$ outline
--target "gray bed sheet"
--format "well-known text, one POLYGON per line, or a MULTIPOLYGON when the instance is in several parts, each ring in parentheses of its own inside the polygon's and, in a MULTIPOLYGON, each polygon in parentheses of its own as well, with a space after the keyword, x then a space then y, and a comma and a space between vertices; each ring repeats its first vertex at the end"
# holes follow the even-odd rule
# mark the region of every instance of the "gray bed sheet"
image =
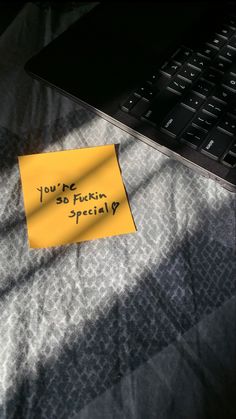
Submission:
POLYGON ((235 301, 236 281, 236 198, 214 182, 195 173, 181 164, 167 157, 26 75, 23 68, 26 60, 63 31, 91 6, 70 2, 68 7, 58 9, 50 6, 50 2, 27 4, 0 38, 0 281, 0 419, 170 419, 236 418, 236 309, 235 301), (62 150, 112 143, 119 144, 119 161, 137 229, 137 233, 47 249, 29 249, 17 155, 62 150))

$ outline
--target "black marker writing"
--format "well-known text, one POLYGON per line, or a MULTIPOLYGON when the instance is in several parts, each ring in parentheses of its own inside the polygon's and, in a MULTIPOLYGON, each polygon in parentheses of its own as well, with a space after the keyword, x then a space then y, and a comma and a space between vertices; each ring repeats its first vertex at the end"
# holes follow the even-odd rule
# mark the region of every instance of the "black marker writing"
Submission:
POLYGON ((39 188, 35 188, 40 192, 40 202, 44 201, 43 200, 43 192, 47 194, 47 193, 51 192, 55 192, 56 191, 56 187, 57 186, 53 185, 48 187, 46 186, 44 187, 40 186, 39 188))
MULTIPOLYGON (((43 202, 44 194, 52 193, 58 191, 59 187, 61 184, 62 183, 58 183, 56 187, 56 185, 45 186, 41 186, 37 188, 35 188, 39 191, 40 195, 40 203, 42 203, 43 202)), ((61 187, 62 192, 69 189, 71 191, 73 191, 77 189, 75 183, 67 184, 63 183, 61 187)), ((57 202, 58 205, 61 202, 57 202)), ((68 203, 64 201, 62 201, 65 203, 68 203)))
POLYGON ((104 214, 109 212, 108 205, 106 201, 103 206, 99 207, 95 206, 92 208, 85 210, 81 210, 77 211, 73 210, 70 211, 70 215, 67 216, 70 218, 71 218, 75 217, 76 223, 77 225, 81 216, 94 215, 104 214))
POLYGON ((36 188, 40 193, 40 201, 42 204, 42 185, 40 188, 36 188))
POLYGON ((113 202, 112 205, 113 216, 115 214, 116 210, 120 204, 119 202, 113 202))
POLYGON ((56 203, 57 205, 62 203, 67 204, 69 203, 69 199, 66 197, 57 197, 56 199, 56 203))
POLYGON ((72 190, 76 190, 76 187, 74 183, 73 183, 69 185, 63 183, 62 189, 63 193, 66 189, 72 190))
POLYGON ((94 193, 89 192, 87 195, 82 195, 81 193, 75 194, 74 193, 73 203, 75 206, 77 201, 81 202, 93 200, 98 200, 103 198, 107 198, 107 196, 103 193, 94 192, 94 193))

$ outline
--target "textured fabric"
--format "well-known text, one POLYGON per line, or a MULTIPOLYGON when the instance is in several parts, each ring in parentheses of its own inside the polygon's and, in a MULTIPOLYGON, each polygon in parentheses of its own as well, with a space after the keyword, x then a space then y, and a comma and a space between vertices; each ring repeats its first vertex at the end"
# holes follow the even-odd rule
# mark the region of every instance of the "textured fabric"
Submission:
POLYGON ((26 75, 23 68, 27 59, 60 33, 91 6, 79 5, 58 11, 45 3, 45 7, 28 3, 0 39, 0 91, 1 95, 0 130, 0 352, 0 419, 7 419, 153 419, 170 419, 235 418, 236 335, 235 299, 236 283, 236 198, 214 182, 199 175, 175 161, 167 157, 26 75), (119 144, 119 162, 137 229, 137 233, 47 249, 29 250, 17 155, 77 148, 113 143, 119 144))

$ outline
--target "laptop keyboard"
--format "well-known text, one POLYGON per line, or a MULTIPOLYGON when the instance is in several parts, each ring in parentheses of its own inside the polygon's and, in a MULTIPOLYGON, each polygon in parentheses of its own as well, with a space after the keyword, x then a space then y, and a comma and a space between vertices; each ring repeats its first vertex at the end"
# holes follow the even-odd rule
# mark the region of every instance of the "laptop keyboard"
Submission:
POLYGON ((166 61, 155 71, 149 74, 143 84, 138 87, 121 105, 121 109, 139 119, 158 128, 165 134, 182 142, 228 167, 236 167, 236 19, 230 18, 196 51, 186 47, 182 46, 166 61))

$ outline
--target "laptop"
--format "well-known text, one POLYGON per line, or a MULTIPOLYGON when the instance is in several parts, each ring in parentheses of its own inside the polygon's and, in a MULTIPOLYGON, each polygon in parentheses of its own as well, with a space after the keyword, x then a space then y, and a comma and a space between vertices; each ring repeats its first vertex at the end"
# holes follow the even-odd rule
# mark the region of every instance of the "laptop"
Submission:
POLYGON ((99 3, 90 11, 27 62, 25 68, 30 75, 52 87, 154 148, 170 157, 178 160, 201 174, 218 182, 229 191, 236 193, 236 8, 233 2, 167 2, 149 3, 99 3))

